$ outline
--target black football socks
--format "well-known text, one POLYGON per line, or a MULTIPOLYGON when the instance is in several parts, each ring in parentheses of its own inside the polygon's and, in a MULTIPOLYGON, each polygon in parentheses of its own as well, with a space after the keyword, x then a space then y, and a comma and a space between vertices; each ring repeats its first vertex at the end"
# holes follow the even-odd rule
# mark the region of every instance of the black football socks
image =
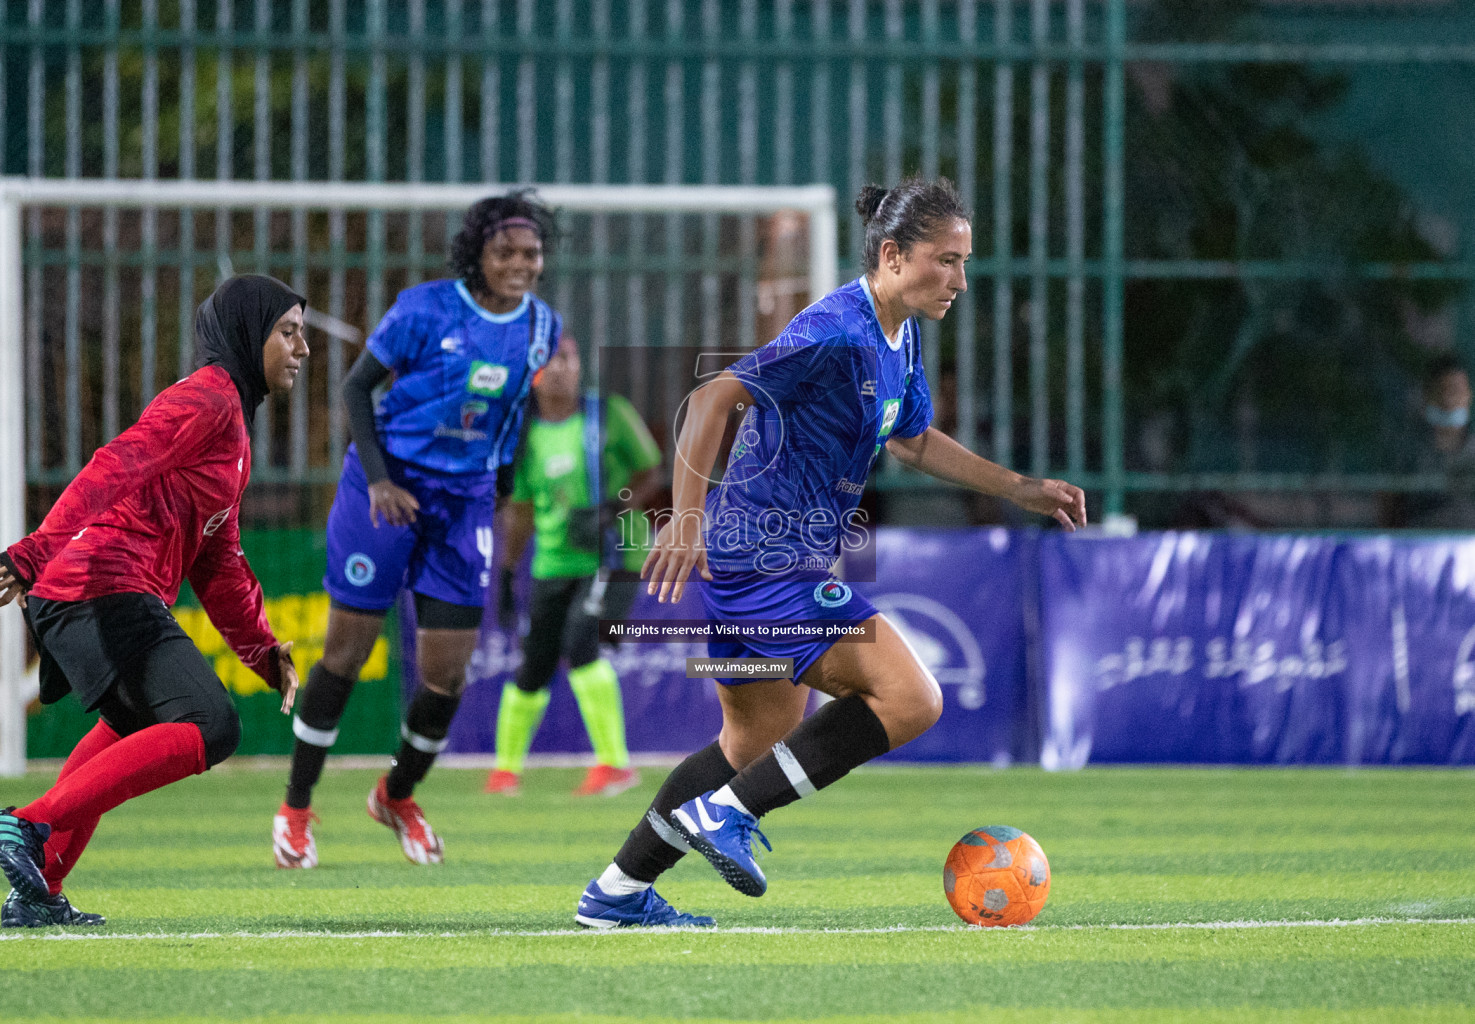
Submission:
POLYGON ((460 696, 447 696, 422 686, 411 702, 401 729, 402 742, 391 764, 386 783, 386 794, 391 800, 403 799, 411 795, 415 787, 426 775, 438 754, 444 749, 451 722, 461 700, 460 696))
POLYGON ((724 756, 718 743, 713 743, 689 756, 676 767, 665 780, 644 817, 631 832, 614 859, 614 864, 630 878, 646 883, 653 882, 683 856, 688 847, 668 822, 669 813, 686 801, 728 784, 737 773, 724 756))
POLYGON ((890 750, 890 744, 883 723, 860 695, 852 695, 831 701, 800 723, 787 737, 741 771, 728 784, 731 793, 751 815, 759 817, 836 782, 854 768, 890 750))
POLYGON ((295 740, 286 798, 287 806, 303 810, 310 806, 312 791, 320 777, 326 756, 338 737, 338 725, 354 686, 354 680, 331 673, 320 660, 311 669, 292 724, 295 740))

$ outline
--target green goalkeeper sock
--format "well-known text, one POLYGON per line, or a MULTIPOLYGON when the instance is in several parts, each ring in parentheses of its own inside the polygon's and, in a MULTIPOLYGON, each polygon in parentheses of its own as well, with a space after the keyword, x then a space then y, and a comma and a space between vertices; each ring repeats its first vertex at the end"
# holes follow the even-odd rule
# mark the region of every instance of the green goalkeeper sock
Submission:
POLYGON ((571 669, 568 674, 571 688, 574 694, 598 763, 616 768, 628 768, 630 758, 626 741, 623 708, 618 678, 613 667, 608 660, 601 658, 582 666, 571 669))
POLYGON ((533 738, 543 718, 550 700, 550 690, 546 687, 532 693, 521 690, 512 682, 506 682, 502 692, 496 731, 496 769, 521 774, 533 738))

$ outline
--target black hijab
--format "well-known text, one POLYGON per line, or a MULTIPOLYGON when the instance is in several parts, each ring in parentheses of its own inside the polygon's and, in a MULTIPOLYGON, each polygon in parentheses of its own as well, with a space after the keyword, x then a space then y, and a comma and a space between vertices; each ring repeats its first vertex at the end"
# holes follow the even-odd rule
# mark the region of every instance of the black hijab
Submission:
POLYGON ((275 278, 255 274, 232 277, 224 282, 197 308, 194 325, 197 368, 218 364, 227 371, 239 392, 247 429, 252 429, 256 409, 268 393, 263 361, 264 345, 277 321, 294 306, 306 307, 306 300, 275 278))

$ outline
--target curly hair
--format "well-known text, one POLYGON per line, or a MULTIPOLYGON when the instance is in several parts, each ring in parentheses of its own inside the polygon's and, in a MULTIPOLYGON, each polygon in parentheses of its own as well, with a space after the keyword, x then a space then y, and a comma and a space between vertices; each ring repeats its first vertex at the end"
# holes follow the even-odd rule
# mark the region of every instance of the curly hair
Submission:
MULTIPOLYGON (((467 210, 461 230, 452 239, 447 264, 452 273, 473 292, 486 290, 487 284, 481 269, 481 258, 485 245, 498 231, 503 223, 510 219, 529 222, 537 232, 546 250, 551 249, 557 235, 554 213, 538 197, 535 189, 522 188, 478 201, 467 210)), ((516 226, 529 226, 526 222, 516 226)))
POLYGON ((854 205, 864 224, 863 266, 866 271, 878 269, 880 246, 888 238, 893 239, 904 254, 914 245, 930 237, 940 227, 952 219, 970 220, 969 211, 950 180, 943 178, 931 180, 910 176, 889 190, 873 184, 863 186, 854 205))

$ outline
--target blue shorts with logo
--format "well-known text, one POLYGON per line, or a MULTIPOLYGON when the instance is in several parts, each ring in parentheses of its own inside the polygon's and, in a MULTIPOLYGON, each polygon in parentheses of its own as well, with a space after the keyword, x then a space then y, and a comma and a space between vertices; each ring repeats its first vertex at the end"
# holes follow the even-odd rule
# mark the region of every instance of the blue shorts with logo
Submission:
POLYGON ((413 493, 420 506, 413 524, 396 527, 381 520, 377 528, 371 522, 367 480, 355 450, 349 447, 326 529, 327 567, 323 587, 334 600, 349 607, 374 612, 388 611, 401 589, 462 606, 483 607, 492 576, 495 488, 489 484, 485 494, 465 495, 448 491, 417 475, 391 472, 394 482, 413 493))
MULTIPOLYGON (((821 620, 849 624, 862 622, 878 613, 872 603, 827 572, 810 572, 775 578, 751 573, 733 574, 713 570, 713 580, 698 586, 708 618, 715 622, 754 621, 796 622, 821 620)), ((785 638, 768 642, 753 638, 739 640, 708 640, 708 656, 714 659, 739 658, 794 659, 794 683, 837 641, 830 639, 798 641, 785 638)), ((747 678, 717 678, 722 685, 736 685, 753 681, 747 678)))

